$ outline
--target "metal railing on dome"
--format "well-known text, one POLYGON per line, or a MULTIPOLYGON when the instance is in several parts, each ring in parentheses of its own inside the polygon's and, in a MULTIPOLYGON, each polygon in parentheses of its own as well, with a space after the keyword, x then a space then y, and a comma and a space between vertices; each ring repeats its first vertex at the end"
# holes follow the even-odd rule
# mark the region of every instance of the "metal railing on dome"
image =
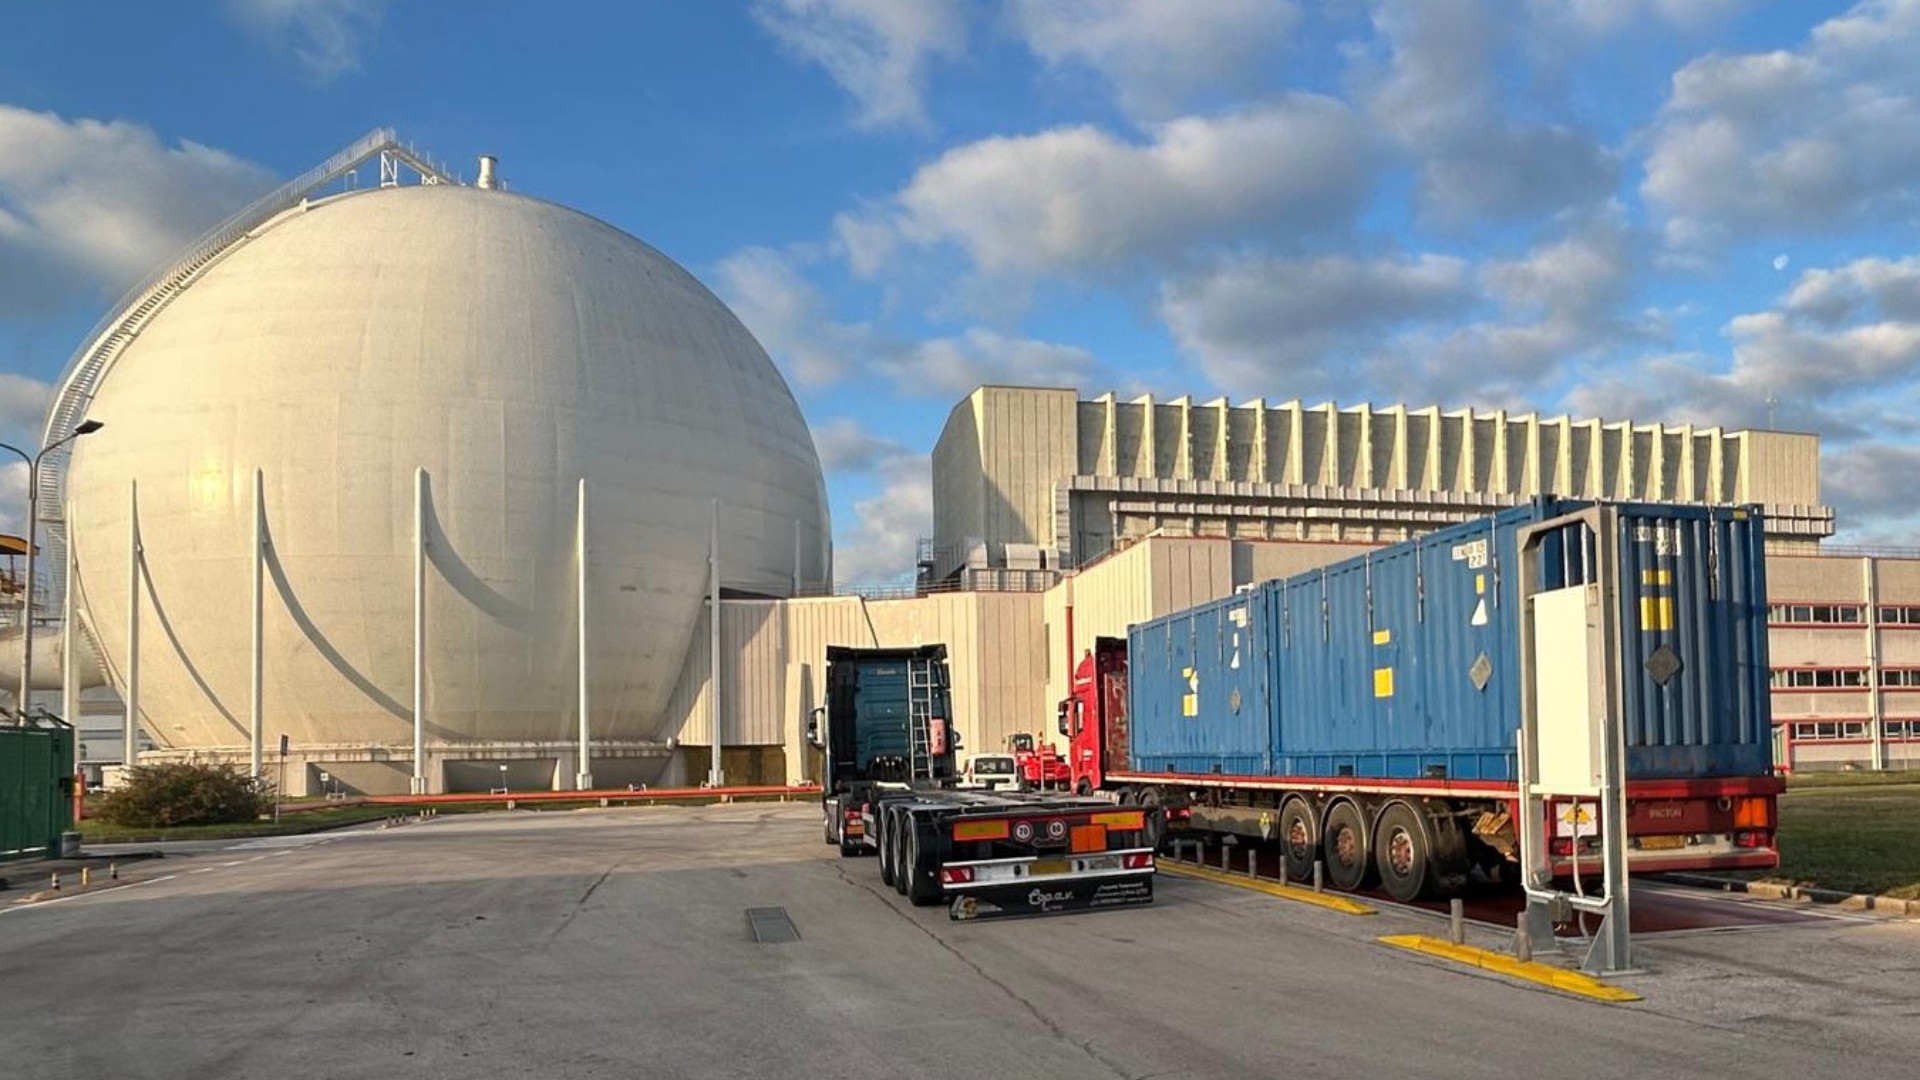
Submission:
MULTIPOLYGON (((84 418, 108 369, 131 341, 199 272, 268 221, 298 205, 313 192, 379 156, 393 157, 418 173, 424 183, 452 183, 448 173, 409 144, 401 144, 394 129, 382 127, 372 131, 314 167, 278 187, 207 230, 178 257, 128 290, 89 332, 63 372, 43 433, 43 447, 67 438, 84 418)), ((65 545, 64 496, 71 442, 47 455, 39 473, 40 520, 48 526, 47 542, 57 592, 64 591, 63 560, 58 557, 65 545)))

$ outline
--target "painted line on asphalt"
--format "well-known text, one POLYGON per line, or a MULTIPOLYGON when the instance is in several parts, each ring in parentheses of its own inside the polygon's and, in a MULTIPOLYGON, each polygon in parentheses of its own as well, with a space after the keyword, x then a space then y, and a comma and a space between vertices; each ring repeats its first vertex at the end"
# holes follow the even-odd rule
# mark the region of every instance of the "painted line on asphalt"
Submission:
POLYGON ((1419 935, 1391 935, 1377 939, 1383 944, 1459 963, 1493 973, 1542 985, 1559 991, 1611 1004, 1644 1000, 1640 995, 1594 978, 1586 974, 1532 961, 1521 961, 1507 955, 1471 946, 1453 944, 1445 940, 1419 935))
POLYGON ((15 912, 38 909, 58 904, 171 880, 178 876, 170 874, 158 877, 105 888, 99 888, 67 896, 45 900, 26 902, 17 902, 11 906, 0 909, 0 915, 15 912))
POLYGON ((1258 892, 1272 896, 1357 916, 1376 914, 1373 907, 1339 894, 1321 893, 1268 880, 1251 878, 1208 868, 1164 861, 1159 861, 1156 868, 1162 872, 1258 892))

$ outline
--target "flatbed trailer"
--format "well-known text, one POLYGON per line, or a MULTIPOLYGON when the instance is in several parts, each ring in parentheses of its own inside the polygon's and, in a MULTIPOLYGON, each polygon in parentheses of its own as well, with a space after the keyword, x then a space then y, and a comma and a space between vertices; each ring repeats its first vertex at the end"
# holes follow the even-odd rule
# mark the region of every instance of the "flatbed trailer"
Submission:
MULTIPOLYGON (((1519 592, 1523 558, 1540 570, 1546 590, 1590 589, 1603 579, 1620 582, 1621 721, 1625 729, 1627 866, 1632 873, 1775 867, 1777 798, 1785 783, 1771 768, 1762 527, 1755 509, 1620 504, 1619 566, 1598 566, 1593 545, 1572 521, 1585 504, 1544 498, 1477 523, 1460 525, 1130 628, 1129 639, 1100 638, 1074 671, 1072 696, 1060 705, 1059 730, 1070 737, 1074 787, 1165 814, 1168 828, 1276 845, 1293 880, 1309 880, 1317 862, 1337 890, 1381 889, 1401 900, 1456 891, 1474 874, 1508 880, 1517 869, 1522 817, 1514 738, 1528 684, 1581 677, 1537 659, 1522 616, 1535 599, 1519 592), (1521 534, 1541 534, 1547 543, 1522 552, 1521 534)), ((1547 801, 1542 822, 1551 872, 1565 879, 1599 874, 1602 844, 1591 801, 1547 801)))
POLYGON ((828 649, 828 700, 810 727, 810 740, 827 752, 822 802, 823 839, 846 857, 876 854, 882 881, 918 906, 946 904, 953 919, 1045 914, 1151 903, 1156 847, 1163 818, 1145 807, 1117 807, 1111 799, 1055 793, 961 789, 954 763, 960 741, 952 726, 944 645, 902 649, 828 649))

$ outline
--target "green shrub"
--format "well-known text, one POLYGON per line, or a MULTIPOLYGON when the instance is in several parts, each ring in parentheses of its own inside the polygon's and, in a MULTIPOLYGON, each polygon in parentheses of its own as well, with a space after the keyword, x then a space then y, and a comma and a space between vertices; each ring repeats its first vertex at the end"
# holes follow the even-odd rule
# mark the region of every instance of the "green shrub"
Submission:
POLYGON ((122 786, 107 794, 90 815, 116 825, 139 827, 166 827, 251 821, 272 809, 270 786, 232 765, 182 762, 134 766, 122 786))

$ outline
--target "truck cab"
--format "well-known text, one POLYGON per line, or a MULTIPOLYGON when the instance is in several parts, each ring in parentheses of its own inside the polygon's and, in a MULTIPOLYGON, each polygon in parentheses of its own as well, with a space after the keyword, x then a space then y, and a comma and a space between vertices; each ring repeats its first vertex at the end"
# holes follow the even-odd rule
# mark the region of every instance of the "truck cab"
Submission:
POLYGON ((1099 637, 1075 669, 1070 696, 1058 704, 1057 729, 1068 741, 1068 782, 1072 791, 1085 794, 1102 789, 1107 771, 1117 765, 1123 769, 1128 759, 1128 728, 1127 641, 1121 638, 1099 637))

